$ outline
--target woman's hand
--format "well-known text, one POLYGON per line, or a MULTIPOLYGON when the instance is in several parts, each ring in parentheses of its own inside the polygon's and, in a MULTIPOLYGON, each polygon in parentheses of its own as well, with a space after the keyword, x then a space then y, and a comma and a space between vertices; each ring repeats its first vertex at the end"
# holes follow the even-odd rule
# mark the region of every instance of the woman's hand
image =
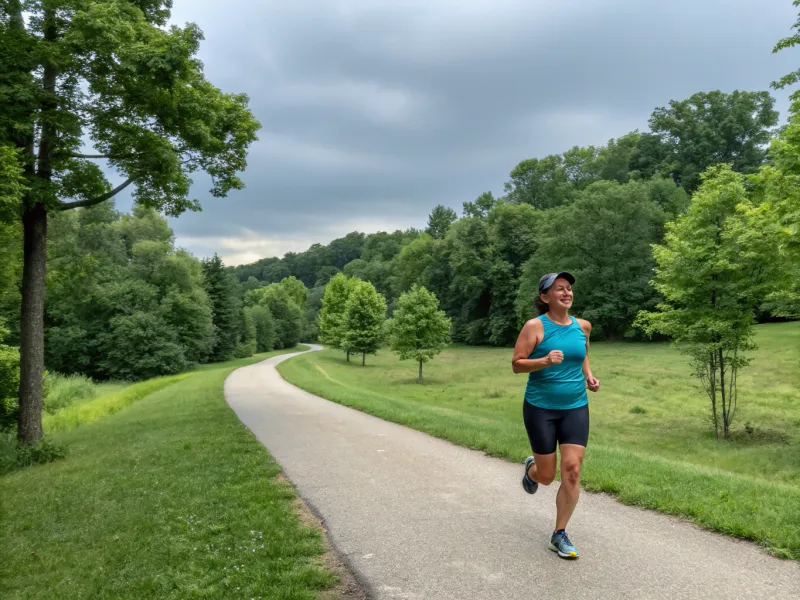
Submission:
POLYGON ((547 366, 555 365, 559 364, 563 362, 564 358, 563 352, 559 350, 552 350, 547 356, 547 366))
POLYGON ((600 387, 600 383, 598 379, 591 375, 586 377, 586 384, 589 390, 593 392, 597 392, 600 387))

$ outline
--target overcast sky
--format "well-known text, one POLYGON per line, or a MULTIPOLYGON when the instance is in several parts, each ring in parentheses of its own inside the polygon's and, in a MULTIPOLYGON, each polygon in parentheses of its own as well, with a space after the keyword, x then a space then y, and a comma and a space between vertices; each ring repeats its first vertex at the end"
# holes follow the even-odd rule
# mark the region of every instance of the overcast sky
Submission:
MULTIPOLYGON (((244 178, 248 188, 225 199, 211 198, 207 183, 198 177, 195 192, 205 210, 170 220, 179 244, 201 257, 218 252, 229 265, 304 249, 356 230, 369 232, 425 225, 429 211, 439 202, 457 209, 486 190, 500 193, 511 169, 522 159, 564 151, 574 145, 601 144, 635 129, 645 130, 653 108, 702 90, 766 90, 772 80, 800 66, 800 50, 771 54, 775 41, 788 34, 797 14, 790 0, 392 0, 383 2, 372 0, 174 0, 173 23, 195 22, 206 32, 200 55, 210 80, 225 91, 247 93, 262 128, 252 148, 244 178)), ((782 121, 786 116, 785 94, 776 95, 782 121)))

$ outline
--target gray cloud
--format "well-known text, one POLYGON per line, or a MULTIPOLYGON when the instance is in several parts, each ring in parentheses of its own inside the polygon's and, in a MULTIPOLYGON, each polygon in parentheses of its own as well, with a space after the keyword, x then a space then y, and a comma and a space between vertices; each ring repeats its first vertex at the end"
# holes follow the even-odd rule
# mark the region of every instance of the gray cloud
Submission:
MULTIPOLYGON (((208 78, 226 91, 246 92, 263 127, 250 155, 246 189, 223 200, 209 198, 199 178, 195 189, 205 210, 171 221, 180 243, 201 256, 217 251, 233 263, 323 243, 354 229, 370 230, 423 226, 431 208, 439 202, 456 208, 485 190, 500 192, 510 170, 522 159, 566 150, 573 145, 602 144, 635 128, 645 129, 652 109, 702 90, 767 89, 771 81, 797 67, 793 53, 770 54, 776 40, 787 34, 796 14, 789 0, 664 1, 648 0, 454 0, 375 2, 370 0, 213 2, 206 0, 175 0, 173 22, 196 21, 207 35, 201 51, 208 78)), ((779 95, 779 108, 785 108, 785 95, 779 95)))

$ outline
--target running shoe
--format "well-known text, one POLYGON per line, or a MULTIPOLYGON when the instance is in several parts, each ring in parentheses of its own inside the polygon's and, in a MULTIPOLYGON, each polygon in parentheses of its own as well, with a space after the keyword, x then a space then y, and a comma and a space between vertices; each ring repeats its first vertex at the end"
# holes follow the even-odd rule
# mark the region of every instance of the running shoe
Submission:
POLYGON ((525 473, 522 479, 522 485, 525 491, 530 494, 535 494, 538 489, 538 483, 534 481, 528 476, 528 472, 532 464, 534 464, 535 460, 533 456, 531 456, 526 459, 525 464, 525 473))
POLYGON ((557 552, 560 557, 567 559, 577 559, 579 556, 578 550, 570 541, 566 533, 562 531, 553 534, 549 547, 552 551, 557 552))

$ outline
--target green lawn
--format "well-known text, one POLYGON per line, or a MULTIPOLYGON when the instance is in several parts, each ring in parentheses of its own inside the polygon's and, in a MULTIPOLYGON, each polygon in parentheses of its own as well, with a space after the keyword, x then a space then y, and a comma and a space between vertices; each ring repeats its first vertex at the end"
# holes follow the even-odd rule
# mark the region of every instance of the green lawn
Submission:
MULTIPOLYGON (((319 531, 299 522, 293 490, 277 476, 281 468, 241 424, 223 399, 222 384, 231 369, 266 358, 262 355, 199 370, 172 382, 114 414, 54 435, 69 451, 67 459, 18 471, 0 479, 0 587, 3 599, 152 598, 166 599, 217 598, 310 599, 335 583, 332 573, 322 566, 323 540, 319 531)), ((97 403, 108 405, 108 396, 80 405, 83 410, 97 403)))
MULTIPOLYGON (((668 344, 593 343, 590 355, 594 373, 601 381, 601 392, 590 396, 592 429, 583 476, 585 489, 615 493, 621 501, 691 518, 703 526, 758 542, 777 555, 800 560, 800 331, 800 323, 762 325, 757 328, 758 351, 739 379, 740 406, 736 416, 734 440, 725 443, 714 440, 707 399, 690 376, 686 359, 668 344)), ((520 462, 530 453, 522 421, 522 397, 526 376, 511 373, 511 349, 452 347, 425 366, 425 384, 415 384, 416 365, 385 351, 367 359, 367 367, 361 368, 360 359, 348 364, 338 351, 313 353, 284 362, 278 369, 288 381, 323 397, 493 455, 520 462)))

